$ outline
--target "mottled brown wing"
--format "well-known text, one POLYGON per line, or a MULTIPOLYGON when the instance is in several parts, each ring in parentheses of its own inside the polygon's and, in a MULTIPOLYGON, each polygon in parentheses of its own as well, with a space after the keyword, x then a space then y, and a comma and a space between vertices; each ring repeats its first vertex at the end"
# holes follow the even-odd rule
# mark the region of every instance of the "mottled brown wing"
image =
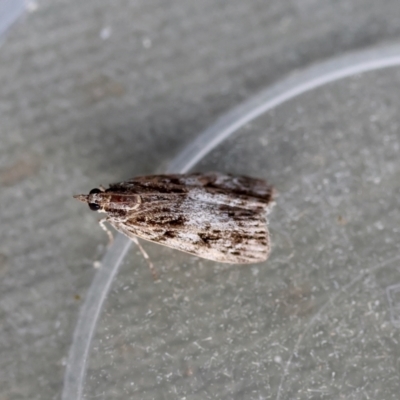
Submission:
POLYGON ((110 191, 129 191, 143 195, 148 194, 185 194, 190 192, 199 194, 203 193, 209 195, 205 197, 200 197, 200 200, 215 203, 248 208, 261 207, 265 208, 272 203, 274 194, 273 187, 263 180, 249 177, 228 175, 214 172, 209 172, 205 173, 176 174, 147 176, 133 178, 126 182, 122 182, 110 185, 110 191), (243 200, 231 203, 231 199, 243 200))
POLYGON ((221 262, 232 263, 254 263, 263 261, 267 259, 270 251, 270 245, 269 234, 266 223, 265 213, 256 211, 216 204, 202 203, 186 198, 185 200, 170 204, 166 208, 165 204, 147 204, 140 211, 133 214, 130 219, 122 224, 110 217, 109 222, 117 229, 129 237, 135 236, 208 259, 221 262))

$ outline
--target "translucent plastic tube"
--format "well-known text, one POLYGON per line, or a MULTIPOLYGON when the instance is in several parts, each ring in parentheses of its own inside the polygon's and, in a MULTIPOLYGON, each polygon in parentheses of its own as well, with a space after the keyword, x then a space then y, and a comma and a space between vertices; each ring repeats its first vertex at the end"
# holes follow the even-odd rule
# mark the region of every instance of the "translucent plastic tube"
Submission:
POLYGON ((25 0, 0 0, 0 35, 1 37, 23 12, 25 10, 26 2, 25 0))

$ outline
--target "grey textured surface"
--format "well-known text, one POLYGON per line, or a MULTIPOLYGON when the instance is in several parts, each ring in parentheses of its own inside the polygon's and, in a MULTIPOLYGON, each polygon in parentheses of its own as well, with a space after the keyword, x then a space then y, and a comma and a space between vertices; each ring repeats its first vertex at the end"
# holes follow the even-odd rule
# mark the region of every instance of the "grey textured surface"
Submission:
MULTIPOLYGON (((292 71, 322 59, 351 50, 398 39, 400 35, 399 15, 400 5, 396 0, 378 2, 370 0, 338 1, 205 1, 117 0, 111 1, 39 0, 36 12, 29 14, 13 28, 0 48, 1 132, 0 183, 1 187, 0 294, 0 399, 58 399, 62 390, 64 367, 79 309, 95 272, 92 265, 103 253, 106 240, 93 215, 70 198, 71 194, 102 184, 161 169, 186 144, 223 112, 292 71)), ((151 280, 144 269, 142 279, 151 280)), ((397 87, 388 85, 387 90, 398 91, 397 87)), ((354 116, 346 115, 349 126, 354 116)))
POLYGON ((172 399, 178 398, 209 399, 275 399, 362 398, 397 399, 400 388, 398 363, 399 318, 394 314, 398 308, 400 248, 398 239, 400 215, 398 203, 400 165, 398 161, 400 126, 397 110, 400 99, 399 92, 389 89, 400 85, 400 71, 399 67, 351 77, 314 90, 279 106, 248 125, 208 155, 196 168, 229 171, 267 177, 275 184, 279 194, 276 207, 269 217, 274 251, 267 262, 249 267, 220 265, 151 244, 143 243, 155 265, 162 273, 162 281, 150 285, 146 264, 134 246, 111 288, 91 348, 87 380, 84 385, 85 399, 111 398, 172 399), (391 303, 386 299, 390 291, 391 303))

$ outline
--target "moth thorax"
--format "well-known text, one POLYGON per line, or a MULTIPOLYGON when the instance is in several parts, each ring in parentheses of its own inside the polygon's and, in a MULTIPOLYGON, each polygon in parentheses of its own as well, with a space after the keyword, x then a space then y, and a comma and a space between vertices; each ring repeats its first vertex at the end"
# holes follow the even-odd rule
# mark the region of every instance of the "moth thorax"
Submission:
POLYGON ((127 211, 137 209, 141 203, 139 195, 132 194, 128 195, 120 194, 111 194, 107 193, 109 200, 108 205, 107 205, 110 210, 114 209, 115 210, 125 210, 127 211))

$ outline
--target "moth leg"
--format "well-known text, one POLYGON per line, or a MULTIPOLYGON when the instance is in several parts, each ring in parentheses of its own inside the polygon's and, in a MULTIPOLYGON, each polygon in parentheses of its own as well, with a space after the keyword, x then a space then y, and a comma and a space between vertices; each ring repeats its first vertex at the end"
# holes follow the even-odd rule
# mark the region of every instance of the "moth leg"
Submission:
POLYGON ((99 189, 103 192, 105 192, 106 189, 105 189, 103 185, 99 185, 99 189))
POLYGON ((154 266, 149 257, 147 253, 141 245, 139 241, 135 236, 130 236, 131 240, 137 245, 146 261, 147 261, 149 268, 154 280, 158 280, 158 275, 157 271, 154 266))
POLYGON ((105 224, 104 224, 107 220, 107 218, 104 218, 99 221, 99 223, 100 227, 106 232, 109 238, 109 241, 108 246, 111 246, 114 240, 113 234, 112 233, 110 229, 109 230, 105 224))

